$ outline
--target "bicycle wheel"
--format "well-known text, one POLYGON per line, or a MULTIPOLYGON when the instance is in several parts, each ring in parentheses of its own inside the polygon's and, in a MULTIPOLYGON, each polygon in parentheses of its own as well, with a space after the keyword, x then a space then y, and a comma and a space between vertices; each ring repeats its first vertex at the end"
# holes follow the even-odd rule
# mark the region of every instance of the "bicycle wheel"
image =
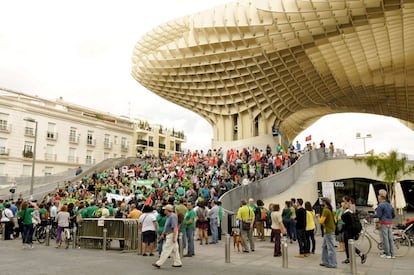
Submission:
POLYGON ((366 235, 362 233, 358 239, 355 244, 357 248, 361 251, 361 253, 366 255, 370 252, 372 245, 371 239, 366 235))
POLYGON ((36 236, 37 240, 40 244, 43 244, 45 242, 46 238, 46 228, 42 226, 38 228, 36 236))
POLYGON ((410 249, 411 245, 411 243, 408 237, 399 237, 395 239, 394 238, 394 242, 395 256, 399 257, 403 257, 407 255, 410 249))

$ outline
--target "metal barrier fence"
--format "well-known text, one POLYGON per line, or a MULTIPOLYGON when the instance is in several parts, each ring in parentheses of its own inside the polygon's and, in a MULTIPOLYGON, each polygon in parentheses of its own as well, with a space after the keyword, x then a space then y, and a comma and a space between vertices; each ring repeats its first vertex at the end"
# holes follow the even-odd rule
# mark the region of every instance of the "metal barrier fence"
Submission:
POLYGON ((104 250, 111 249, 112 241, 124 241, 124 251, 135 251, 139 249, 141 244, 138 232, 138 220, 130 219, 117 219, 113 218, 105 219, 84 219, 79 227, 77 236, 79 247, 103 249, 104 250))

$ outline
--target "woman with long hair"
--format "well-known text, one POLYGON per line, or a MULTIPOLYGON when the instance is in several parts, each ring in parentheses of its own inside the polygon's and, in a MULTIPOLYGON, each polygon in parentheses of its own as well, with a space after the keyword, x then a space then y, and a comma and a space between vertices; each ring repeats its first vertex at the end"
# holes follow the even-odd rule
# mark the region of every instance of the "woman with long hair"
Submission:
POLYGON ((273 206, 271 215, 272 225, 271 224, 272 231, 274 238, 274 257, 279 257, 282 255, 281 252, 281 234, 285 234, 286 232, 285 226, 284 226, 279 204, 274 204, 273 203, 272 208, 273 206))
POLYGON ((305 239, 305 254, 315 253, 315 246, 316 242, 315 241, 314 232, 316 227, 315 220, 315 212, 312 207, 311 203, 308 201, 305 202, 306 218, 305 239))
MULTIPOLYGON (((56 217, 56 221, 58 225, 57 231, 56 242, 56 248, 59 248, 61 245, 62 233, 63 232, 65 228, 69 228, 70 212, 69 214, 67 205, 63 205, 58 213, 56 217)), ((67 249, 69 244, 67 242, 66 247, 67 249)))
POLYGON ((32 203, 24 201, 21 206, 21 210, 18 213, 18 217, 21 221, 23 226, 22 236, 23 248, 30 246, 30 248, 33 248, 33 244, 32 240, 33 232, 32 213, 34 210, 32 203))
POLYGON ((207 218, 208 212, 207 208, 205 206, 205 202, 206 201, 202 200, 198 202, 198 207, 196 211, 196 219, 197 217, 196 223, 196 227, 198 228, 200 244, 201 246, 204 238, 206 246, 208 243, 208 230, 207 232, 208 226, 208 222, 207 218))

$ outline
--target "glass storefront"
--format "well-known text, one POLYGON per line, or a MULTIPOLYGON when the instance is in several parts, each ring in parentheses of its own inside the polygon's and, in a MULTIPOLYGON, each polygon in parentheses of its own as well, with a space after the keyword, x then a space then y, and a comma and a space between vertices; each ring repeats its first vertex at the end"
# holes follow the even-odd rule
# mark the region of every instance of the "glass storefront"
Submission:
MULTIPOLYGON (((386 189, 385 183, 378 181, 374 180, 365 178, 349 178, 347 179, 340 179, 333 181, 334 185, 335 195, 336 202, 340 202, 343 196, 347 195, 355 200, 357 206, 367 206, 368 195, 369 191, 369 185, 373 184, 376 195, 380 189, 386 189)), ((409 210, 414 208, 414 180, 404 180, 406 181, 401 181, 401 185, 407 204, 409 210)), ((318 181, 318 190, 319 196, 322 196, 322 183, 318 181)))

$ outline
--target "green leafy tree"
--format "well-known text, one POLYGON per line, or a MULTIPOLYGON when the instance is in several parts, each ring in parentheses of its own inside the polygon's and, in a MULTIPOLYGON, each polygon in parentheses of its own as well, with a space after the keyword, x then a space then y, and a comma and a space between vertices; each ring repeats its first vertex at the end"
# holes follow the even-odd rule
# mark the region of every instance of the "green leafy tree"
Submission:
POLYGON ((414 170, 414 166, 408 165, 406 155, 400 154, 395 150, 391 150, 388 155, 383 154, 376 156, 372 155, 365 158, 355 158, 355 161, 360 162, 364 162, 371 170, 375 170, 378 177, 381 177, 386 186, 386 188, 389 198, 393 203, 394 209, 396 205, 395 192, 395 184, 400 181, 403 176, 412 173, 414 170))

